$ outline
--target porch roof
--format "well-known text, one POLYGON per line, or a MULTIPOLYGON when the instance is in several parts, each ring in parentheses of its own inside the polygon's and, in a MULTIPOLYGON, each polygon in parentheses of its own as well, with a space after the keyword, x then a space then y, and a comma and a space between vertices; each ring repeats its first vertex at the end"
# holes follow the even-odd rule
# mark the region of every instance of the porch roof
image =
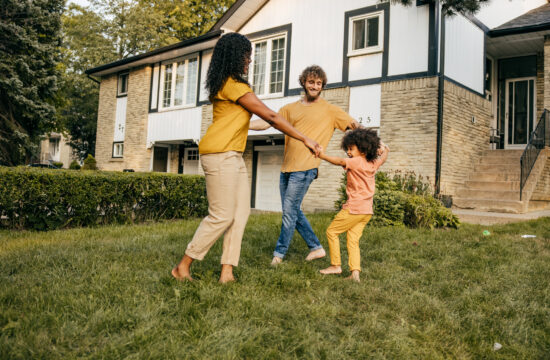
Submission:
POLYGON ((489 31, 489 37, 496 37, 515 34, 519 34, 539 31, 550 30, 550 3, 547 3, 501 25, 489 31))

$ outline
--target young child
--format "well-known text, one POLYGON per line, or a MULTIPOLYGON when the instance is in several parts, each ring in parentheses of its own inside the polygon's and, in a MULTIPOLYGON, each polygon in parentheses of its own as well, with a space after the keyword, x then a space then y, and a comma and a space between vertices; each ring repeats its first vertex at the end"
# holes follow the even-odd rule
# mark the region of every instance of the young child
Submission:
POLYGON ((326 155, 323 149, 320 153, 320 158, 333 164, 343 166, 346 171, 347 177, 346 191, 348 199, 340 211, 335 217, 326 232, 331 262, 331 266, 320 271, 321 274, 338 274, 342 273, 340 253, 339 234, 347 231, 347 245, 351 275, 347 278, 360 282, 360 257, 359 240, 364 228, 371 218, 373 213, 373 198, 375 190, 375 174, 380 166, 386 161, 390 149, 381 142, 375 130, 359 128, 346 133, 342 140, 341 148, 347 152, 348 158, 343 158, 326 155))

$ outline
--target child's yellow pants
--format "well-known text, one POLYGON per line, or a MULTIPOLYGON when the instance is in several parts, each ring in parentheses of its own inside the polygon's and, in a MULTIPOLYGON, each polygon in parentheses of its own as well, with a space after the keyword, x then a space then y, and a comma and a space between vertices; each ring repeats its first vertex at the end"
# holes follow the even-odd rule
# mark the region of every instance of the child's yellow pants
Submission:
POLYGON ((336 266, 341 266, 340 247, 338 235, 347 231, 347 245, 350 271, 357 270, 361 271, 360 260, 360 255, 359 240, 362 234, 364 228, 371 218, 372 214, 350 214, 347 209, 342 209, 335 217, 326 232, 328 242, 331 261, 331 265, 336 266))

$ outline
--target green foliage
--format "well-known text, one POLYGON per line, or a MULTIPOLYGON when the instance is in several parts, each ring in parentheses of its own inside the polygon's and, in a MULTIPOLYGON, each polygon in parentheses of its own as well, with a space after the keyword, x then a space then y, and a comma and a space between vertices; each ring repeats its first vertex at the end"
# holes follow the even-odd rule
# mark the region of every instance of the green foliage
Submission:
POLYGON ((207 208, 204 177, 149 173, 131 173, 84 171, 70 171, 39 169, 24 167, 12 168, 0 167, 0 216, 6 216, 1 221, 1 227, 21 229, 47 230, 78 226, 91 226, 101 224, 139 222, 150 220, 171 219, 205 215, 207 208))
POLYGON ((58 168, 62 168, 63 166, 63 162, 52 162, 52 166, 53 165, 58 168))
POLYGON ((90 154, 89 153, 87 157, 84 161, 84 163, 82 167, 82 170, 98 170, 97 165, 97 163, 94 157, 90 154))
POLYGON ((81 168, 80 164, 75 160, 74 160, 70 163, 69 168, 69 169, 74 170, 80 170, 81 168))
MULTIPOLYGON (((382 171, 376 173, 376 189, 373 200, 374 213, 369 225, 374 226, 406 226, 414 228, 429 228, 444 227, 457 228, 460 223, 458 218, 438 200, 431 195, 431 185, 425 182, 422 176, 418 176, 413 172, 400 173, 396 172, 392 176, 382 171)), ((336 209, 340 209, 347 199, 347 195, 345 191, 347 179, 344 173, 339 191, 340 197, 335 203, 336 209)))
MULTIPOLYGON (((442 7, 442 12, 446 15, 451 16, 457 13, 468 14, 472 15, 479 11, 481 5, 488 2, 490 0, 439 0, 442 7)), ((400 3, 408 6, 416 4, 415 0, 392 0, 393 3, 400 3)), ((429 0, 426 2, 435 2, 435 0, 429 0)))
POLYGON ((33 1, 9 0, 1 0, 0 5, 0 152, 0 165, 18 165, 30 160, 38 151, 37 144, 41 135, 59 128, 55 114, 53 101, 57 88, 59 50, 61 21, 60 17, 63 10, 64 0, 33 1))

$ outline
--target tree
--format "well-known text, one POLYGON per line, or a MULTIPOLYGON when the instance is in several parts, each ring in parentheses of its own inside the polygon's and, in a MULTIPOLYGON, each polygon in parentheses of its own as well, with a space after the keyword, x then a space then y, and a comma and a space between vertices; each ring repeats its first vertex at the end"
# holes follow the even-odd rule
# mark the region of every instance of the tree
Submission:
MULTIPOLYGON (((457 13, 468 14, 475 14, 480 9, 480 5, 489 1, 490 0, 440 0, 440 4, 442 5, 442 12, 443 14, 451 16, 457 13)), ((393 2, 400 3, 404 5, 410 5, 417 0, 392 0, 393 2)), ((436 2, 436 0, 427 0, 427 2, 436 2)))
POLYGON ((0 165, 17 165, 29 160, 36 153, 38 140, 41 135, 59 128, 52 99, 56 95, 58 72, 56 67, 59 59, 60 30, 61 24, 60 17, 63 10, 64 0, 0 0, 0 165))

